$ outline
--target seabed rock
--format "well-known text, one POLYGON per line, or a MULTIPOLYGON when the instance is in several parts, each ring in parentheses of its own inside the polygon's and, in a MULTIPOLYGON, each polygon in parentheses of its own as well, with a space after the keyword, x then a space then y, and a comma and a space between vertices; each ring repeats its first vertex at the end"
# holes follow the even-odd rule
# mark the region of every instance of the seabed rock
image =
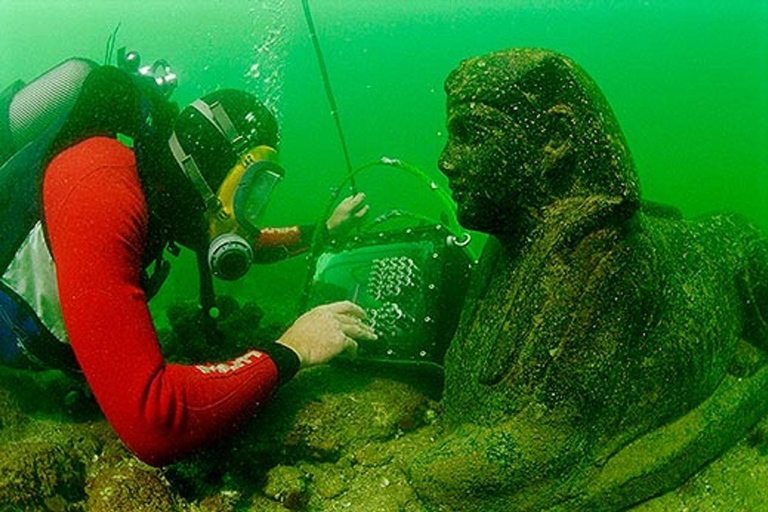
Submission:
POLYGON ((94 512, 125 512, 141 510, 163 512, 173 512, 179 508, 178 500, 173 490, 163 476, 160 470, 149 467, 128 456, 115 463, 99 464, 94 466, 86 484, 87 499, 85 505, 86 510, 94 512))
MULTIPOLYGON (((454 511, 450 504, 429 507, 421 501, 409 481, 408 469, 417 456, 441 443, 440 406, 417 386, 369 375, 333 389, 315 389, 319 382, 345 382, 350 374, 345 368, 326 368, 316 374, 299 375, 291 387, 281 391, 273 403, 248 429, 214 448, 163 470, 152 469, 133 458, 122 446, 103 419, 81 423, 28 417, 15 407, 7 392, 0 393, 0 409, 4 417, 13 416, 18 423, 4 423, 0 448, 0 511, 96 511, 173 510, 195 512, 284 512, 290 510, 322 512, 454 511), (337 431, 347 433, 334 435, 336 450, 319 450, 320 433, 337 431), (368 433, 364 423, 380 413, 382 404, 386 404, 388 420, 368 433), (367 401, 380 404, 348 410, 349 415, 339 414, 339 403, 359 404, 367 401), (313 432, 313 441, 286 443, 298 432, 313 432), (398 420, 408 416, 417 410, 417 419, 404 422, 411 428, 403 429, 398 420), (310 421, 308 403, 320 419, 310 421), (411 400, 400 410, 404 397, 411 400), (390 386, 398 391, 391 393, 384 391, 390 386), (291 498, 290 489, 301 491, 291 498), (348 427, 355 423, 357 431, 348 427)), ((762 419, 737 444, 675 490, 635 507, 640 512, 666 512, 670 510, 760 510, 768 500, 768 420, 762 419)))

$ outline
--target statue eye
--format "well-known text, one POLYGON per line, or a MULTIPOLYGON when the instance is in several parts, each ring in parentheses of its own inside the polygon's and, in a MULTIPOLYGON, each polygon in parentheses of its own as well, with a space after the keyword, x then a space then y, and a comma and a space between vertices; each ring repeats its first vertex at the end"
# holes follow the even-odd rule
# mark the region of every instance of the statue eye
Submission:
POLYGON ((454 118, 450 120, 448 127, 449 133, 456 138, 460 140, 465 140, 468 132, 467 128, 467 124, 464 118, 454 118))
POLYGON ((449 125, 449 132, 461 142, 470 143, 476 143, 482 141, 487 133, 487 127, 481 122, 469 117, 462 117, 458 118, 454 118, 449 125))

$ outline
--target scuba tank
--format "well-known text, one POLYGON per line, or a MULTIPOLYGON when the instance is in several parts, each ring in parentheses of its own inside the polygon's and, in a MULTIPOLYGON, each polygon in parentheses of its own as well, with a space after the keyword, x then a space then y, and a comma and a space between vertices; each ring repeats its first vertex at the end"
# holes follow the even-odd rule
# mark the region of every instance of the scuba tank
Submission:
POLYGON ((38 137, 50 126, 67 115, 75 103, 85 80, 92 70, 98 67, 96 63, 86 59, 72 58, 54 67, 27 84, 20 80, 15 82, 0 94, 0 165, 5 164, 8 159, 29 143, 38 137))
MULTIPOLYGON (((18 80, 5 89, 0 95, 0 166, 29 143, 33 141, 58 120, 64 119, 74 106, 83 85, 90 72, 101 66, 90 59, 71 58, 55 66, 28 83, 18 80)), ((117 67, 128 73, 154 85, 166 98, 170 97, 177 84, 177 78, 166 61, 161 59, 156 61, 153 65, 142 66, 139 54, 134 51, 129 52, 123 47, 118 50, 117 67)))
POLYGON ((50 146, 60 130, 78 98, 83 84, 88 76, 98 65, 92 61, 74 58, 61 63, 27 84, 19 80, 0 94, 0 220, 3 226, 3 237, 0 246, 0 269, 6 269, 31 228, 39 218, 39 187, 43 170, 42 163, 50 146))

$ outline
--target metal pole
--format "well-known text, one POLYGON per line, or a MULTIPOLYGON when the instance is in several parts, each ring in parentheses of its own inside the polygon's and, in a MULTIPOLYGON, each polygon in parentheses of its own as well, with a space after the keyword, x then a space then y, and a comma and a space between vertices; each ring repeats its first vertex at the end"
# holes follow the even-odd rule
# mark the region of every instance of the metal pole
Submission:
MULTIPOLYGON (((308 26, 310 38, 311 38, 320 70, 325 91, 340 140, 347 169, 347 173, 351 176, 353 171, 336 103, 331 86, 330 80, 316 32, 310 9, 308 0, 302 0, 302 4, 306 21, 308 26)), ((353 176, 350 181, 350 187, 354 193, 357 187, 353 176)))

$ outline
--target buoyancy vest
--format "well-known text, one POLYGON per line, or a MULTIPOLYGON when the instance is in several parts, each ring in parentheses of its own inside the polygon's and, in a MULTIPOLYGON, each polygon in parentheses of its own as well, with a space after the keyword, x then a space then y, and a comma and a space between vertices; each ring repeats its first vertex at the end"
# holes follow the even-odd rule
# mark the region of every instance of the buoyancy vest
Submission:
POLYGON ((141 168, 141 155, 150 151, 167 133, 176 110, 175 105, 150 92, 133 77, 121 70, 84 59, 70 59, 55 67, 28 84, 17 82, 0 94, 0 241, 0 363, 26 365, 28 360, 46 367, 77 371, 78 367, 70 347, 61 312, 54 262, 47 243, 42 214, 42 184, 47 164, 53 156, 87 138, 99 135, 116 136, 123 135, 134 141, 138 164, 141 168))

